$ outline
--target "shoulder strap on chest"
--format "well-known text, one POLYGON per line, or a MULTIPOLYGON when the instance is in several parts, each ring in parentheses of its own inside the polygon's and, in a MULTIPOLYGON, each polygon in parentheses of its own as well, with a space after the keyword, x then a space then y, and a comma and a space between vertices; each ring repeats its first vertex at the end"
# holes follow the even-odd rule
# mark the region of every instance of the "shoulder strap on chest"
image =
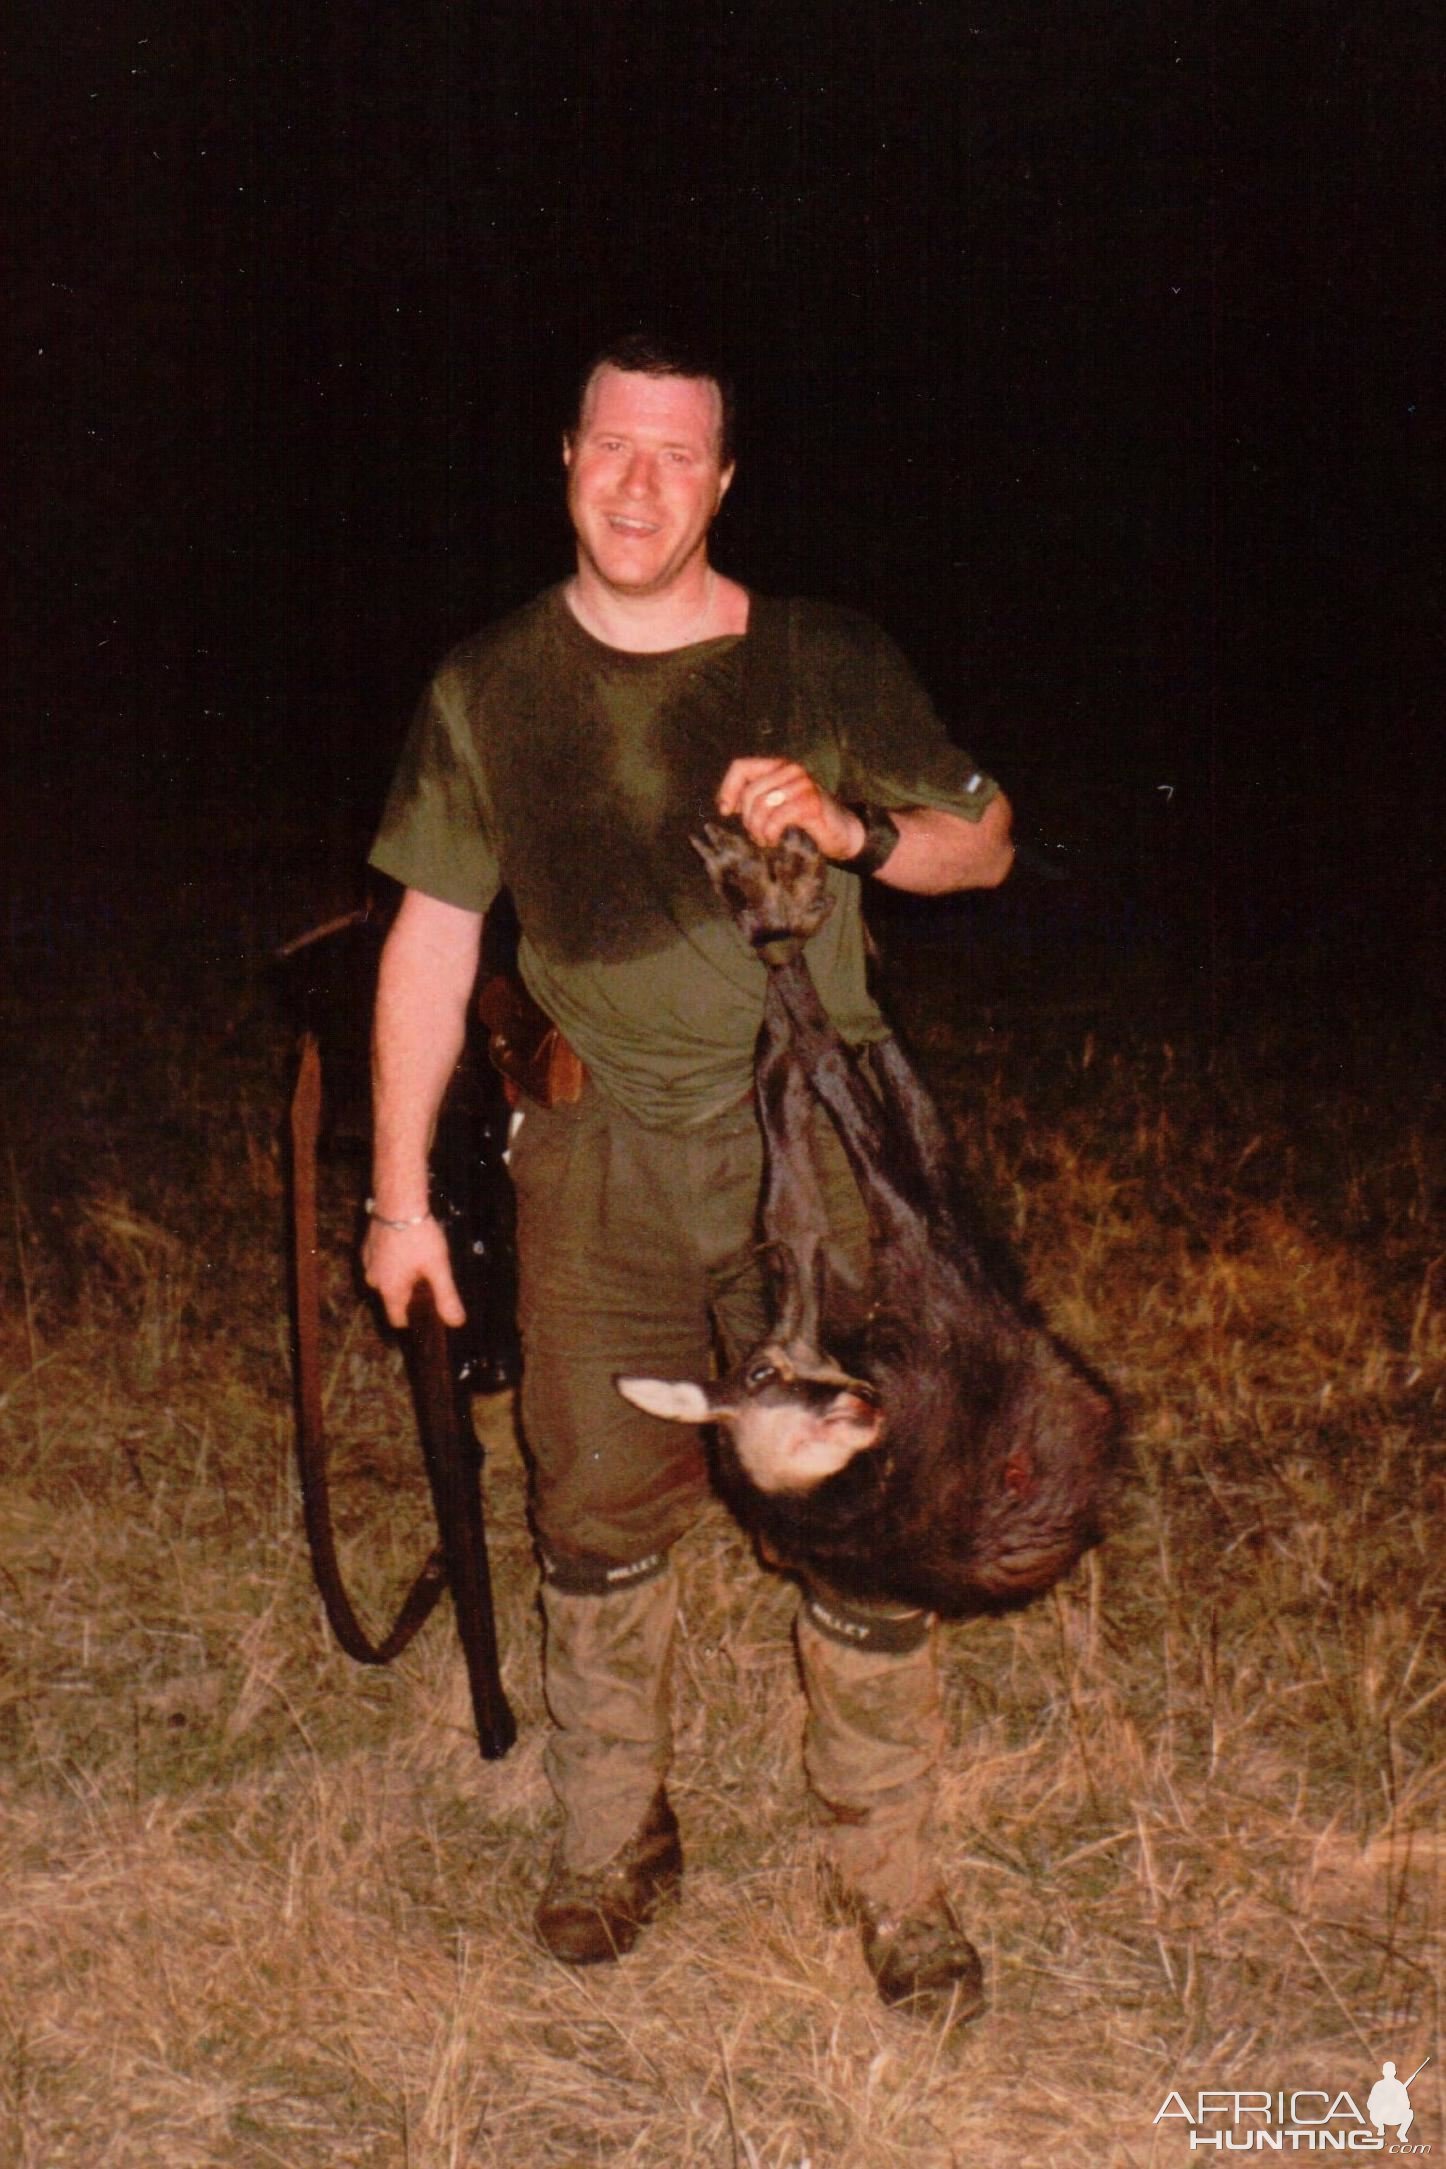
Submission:
POLYGON ((793 605, 788 599, 764 596, 751 591, 748 630, 743 644, 742 711, 748 725, 750 750, 763 753, 785 737, 790 717, 793 687, 792 653, 794 636, 793 605))

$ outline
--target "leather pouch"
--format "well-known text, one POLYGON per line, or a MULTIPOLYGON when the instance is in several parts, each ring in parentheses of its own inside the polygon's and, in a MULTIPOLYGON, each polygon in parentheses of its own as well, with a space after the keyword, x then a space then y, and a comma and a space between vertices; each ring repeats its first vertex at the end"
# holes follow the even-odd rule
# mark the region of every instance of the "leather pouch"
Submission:
POLYGON ((580 1098, 587 1073, 579 1055, 517 977, 499 971, 484 978, 477 997, 478 1014, 487 1033, 489 1058, 504 1080, 512 1105, 522 1093, 544 1107, 574 1103, 580 1098))

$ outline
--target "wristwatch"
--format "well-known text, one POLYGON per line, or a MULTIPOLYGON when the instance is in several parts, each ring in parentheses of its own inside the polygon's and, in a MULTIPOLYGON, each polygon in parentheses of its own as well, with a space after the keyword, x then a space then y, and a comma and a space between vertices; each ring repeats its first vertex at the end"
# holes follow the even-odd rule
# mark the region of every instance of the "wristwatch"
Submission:
POLYGON ((834 862, 844 871, 863 877, 875 874, 889 859, 900 840, 900 832, 889 812, 883 807, 867 802, 845 802, 847 810, 858 817, 864 828, 864 840, 858 852, 850 858, 834 862))

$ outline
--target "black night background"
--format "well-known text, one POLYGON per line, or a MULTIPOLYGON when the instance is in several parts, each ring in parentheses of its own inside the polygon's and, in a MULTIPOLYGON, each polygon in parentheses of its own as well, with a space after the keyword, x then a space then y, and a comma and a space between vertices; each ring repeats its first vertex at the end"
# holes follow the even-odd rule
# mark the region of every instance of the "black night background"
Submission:
MULTIPOLYGON (((224 802, 261 837, 279 807, 314 818, 333 858, 360 850, 417 687, 448 644, 566 568, 557 443, 577 362, 601 334, 636 321, 699 324, 735 361, 743 396, 742 467, 716 542, 721 563, 762 588, 819 593, 871 610, 911 654, 959 736, 1007 781, 1025 837, 1075 880, 1005 910, 1105 914, 1120 942, 1179 936, 1184 971, 1312 941, 1354 974, 1425 962, 1440 910, 1435 820, 1441 461, 1439 15, 1420 2, 1277 11, 1199 5, 645 9, 594 6, 183 9, 35 10, 21 34, 9 92, 19 200, 10 779, 29 829, 50 839, 12 908, 11 936, 33 943, 37 878, 63 919, 65 841, 224 802)), ((167 877, 139 847, 109 865, 142 886, 167 877)))
MULTIPOLYGON (((1371 2148, 1366 2108, 1392 2066, 1412 2098, 1411 2152, 1440 2151, 1446 1954, 1446 1157, 1441 852, 1443 15, 1437 0, 559 0, 19 0, 6 63, 9 606, 0 732, 0 2162, 32 2169, 1019 2169, 1179 2169, 1195 2151, 1371 2148), (927 900, 866 888, 885 1004, 931 1085, 952 1144, 967 1234, 1119 1397, 1124 1441, 1098 1544, 1035 1603, 939 1628, 943 1749, 930 1860, 985 1964, 987 2008, 965 2029, 882 2003, 859 1930, 821 1899, 817 1838, 830 1810, 809 1790, 795 1590, 716 1500, 678 1542, 669 1786, 688 1861, 681 1894, 620 1965, 559 1965, 535 1919, 555 1834, 537 1568, 516 1377, 500 1086, 476 1045, 451 1086, 431 1169, 484 1359, 467 1379, 501 1670, 517 1742, 485 1758, 457 1637, 462 1574, 393 1665, 357 1664, 329 1625, 295 1415, 310 1344, 342 1580, 378 1641, 438 1537, 401 1340, 383 1329, 358 1265, 370 1178, 368 845, 415 699, 448 647, 572 569, 559 454, 580 364, 602 339, 644 324, 702 335, 740 380, 739 462, 713 550, 744 583, 861 608, 895 636, 961 743, 1005 784, 1025 851, 1000 889, 927 900), (290 1110, 303 1011, 325 1047, 315 1228, 290 1110)), ((959 1406, 1000 1388, 952 1370, 959 1406)))

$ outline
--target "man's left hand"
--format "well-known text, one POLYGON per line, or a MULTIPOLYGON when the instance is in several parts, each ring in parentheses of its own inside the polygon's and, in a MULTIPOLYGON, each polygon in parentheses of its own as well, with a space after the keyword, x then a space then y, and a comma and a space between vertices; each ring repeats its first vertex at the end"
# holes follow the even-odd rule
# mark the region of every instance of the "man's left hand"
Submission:
POLYGON ((721 815, 738 815, 752 841, 763 847, 775 845, 788 827, 796 827, 809 835, 826 858, 836 861, 848 860, 863 848, 866 833, 861 819, 819 785, 798 762, 771 756, 735 758, 725 773, 716 801, 721 815))

